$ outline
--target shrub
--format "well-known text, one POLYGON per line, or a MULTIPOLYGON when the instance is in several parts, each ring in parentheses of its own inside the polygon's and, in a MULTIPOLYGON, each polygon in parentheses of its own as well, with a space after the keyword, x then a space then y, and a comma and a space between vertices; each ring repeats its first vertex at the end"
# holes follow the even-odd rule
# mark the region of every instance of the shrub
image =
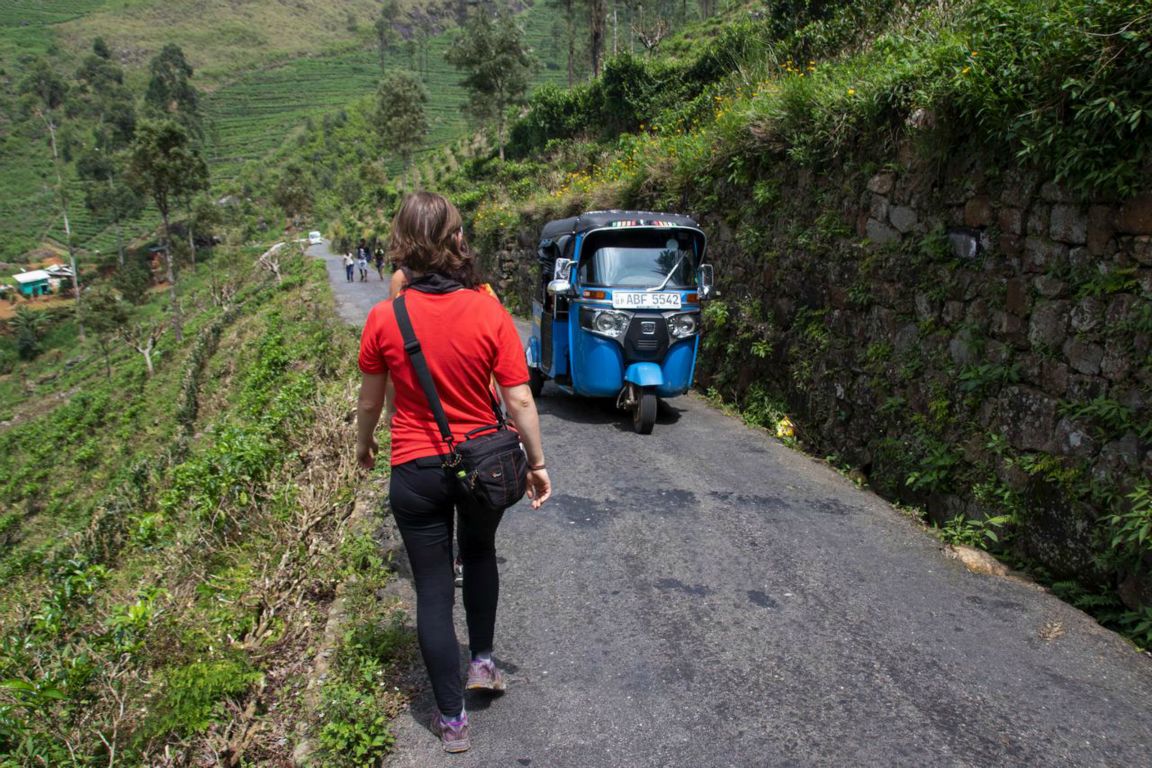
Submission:
POLYGON ((242 661, 229 659, 201 662, 162 671, 159 675, 162 695, 138 733, 141 739, 146 739, 171 734, 186 736, 206 730, 210 725, 225 714, 225 700, 242 696, 261 676, 242 661))
POLYGON ((1022 159, 1053 170, 1056 177, 1081 190, 1097 189, 1124 195, 1136 191, 1152 153, 1152 72, 1148 65, 1152 34, 1146 4, 1140 0, 1029 0, 1023 1, 979 0, 962 16, 961 39, 970 44, 953 46, 941 60, 934 81, 933 106, 956 121, 971 126, 976 135, 989 138, 1022 159))

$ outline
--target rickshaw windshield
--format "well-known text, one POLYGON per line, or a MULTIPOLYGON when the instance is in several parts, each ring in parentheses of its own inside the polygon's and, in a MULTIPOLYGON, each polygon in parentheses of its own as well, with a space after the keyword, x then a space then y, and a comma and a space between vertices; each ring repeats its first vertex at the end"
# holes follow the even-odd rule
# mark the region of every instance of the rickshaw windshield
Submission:
POLYGON ((691 237, 674 235, 668 232, 639 231, 627 233, 614 233, 612 238, 599 237, 590 244, 596 249, 580 258, 579 277, 581 285, 649 289, 656 288, 677 290, 695 287, 696 281, 694 252, 691 237))

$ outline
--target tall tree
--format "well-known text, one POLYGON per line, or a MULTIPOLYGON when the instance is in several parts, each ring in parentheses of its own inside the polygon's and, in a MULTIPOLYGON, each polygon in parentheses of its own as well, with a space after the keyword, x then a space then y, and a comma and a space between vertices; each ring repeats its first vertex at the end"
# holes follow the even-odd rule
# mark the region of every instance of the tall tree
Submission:
POLYGON ((128 306, 116 291, 110 288, 101 286, 91 290, 85 305, 85 313, 89 327, 94 332, 106 366, 106 377, 111 379, 110 344, 122 330, 129 318, 128 306))
POLYGON ((461 83, 470 94, 469 109, 483 124, 495 123, 499 147, 499 157, 503 161, 508 108, 513 105, 523 103, 535 61, 525 41, 523 31, 509 14, 502 12, 493 14, 478 12, 472 16, 447 53, 446 58, 449 63, 466 74, 461 83))
POLYGON ((607 20, 606 0, 583 0, 587 8, 589 21, 589 48, 593 77, 598 77, 600 73, 603 54, 604 39, 607 20))
POLYGON ((145 104, 152 117, 168 116, 174 119, 182 125, 194 139, 199 140, 203 137, 203 130, 198 91, 191 82, 194 71, 178 45, 169 42, 151 61, 149 66, 150 78, 145 97, 145 104))
POLYGON ((422 144, 429 130, 429 126, 425 108, 428 101, 428 94, 417 76, 402 70, 391 70, 384 73, 377 91, 375 125, 387 152, 400 160, 407 169, 412 155, 422 144))
POLYGON ((310 213, 314 202, 312 190, 312 184, 303 167, 299 163, 291 162, 283 170, 273 194, 273 200, 285 213, 294 226, 300 217, 310 213))
POLYGON ((560 11, 563 22, 564 35, 567 52, 567 81, 569 89, 575 85, 576 24, 577 17, 576 10, 576 0, 548 0, 549 4, 556 8, 560 11))
POLYGON ((95 120, 90 143, 77 162, 77 173, 89 183, 85 193, 85 204, 97 219, 114 224, 117 237, 118 262, 122 268, 125 263, 122 222, 139 214, 143 201, 123 181, 124 151, 130 143, 135 132, 136 116, 134 98, 130 90, 124 85, 122 69, 110 60, 110 52, 100 37, 93 43, 93 53, 84 60, 76 74, 78 100, 82 110, 95 120))
POLYGON ((122 153, 107 154, 99 147, 79 157, 77 164, 77 172, 80 177, 90 182, 85 191, 84 205, 98 221, 114 224, 116 232, 118 263, 123 268, 126 263, 123 233, 123 223, 139 215, 143 209, 144 202, 140 194, 123 180, 125 159, 122 153))
MULTIPOLYGON (((67 84, 55 72, 46 60, 36 57, 29 63, 27 73, 20 85, 20 91, 25 98, 26 107, 42 121, 49 136, 56 181, 56 194, 62 217, 72 273, 72 284, 76 305, 77 317, 80 318, 81 284, 69 216, 69 201, 62 169, 63 161, 59 150, 57 116, 65 102, 68 92, 67 84)), ((80 334, 83 338, 83 323, 81 319, 79 323, 80 334)))
POLYGON ((192 142, 186 129, 179 123, 170 119, 144 121, 139 125, 131 151, 128 168, 129 180, 133 187, 150 196, 162 216, 166 277, 173 289, 173 323, 178 339, 182 335, 177 275, 172 252, 171 235, 171 215, 177 200, 189 198, 194 192, 208 188, 208 169, 197 148, 192 142))
POLYGON ((191 198, 187 204, 187 230, 189 245, 193 267, 195 267, 197 255, 196 241, 197 237, 212 239, 214 228, 218 226, 222 220, 221 208, 212 200, 210 196, 202 192, 191 198))
POLYGON ((380 11, 374 26, 375 30, 380 63, 381 67, 385 67, 387 55, 400 40, 400 36, 396 29, 396 24, 399 18, 400 9, 397 0, 382 0, 380 11))

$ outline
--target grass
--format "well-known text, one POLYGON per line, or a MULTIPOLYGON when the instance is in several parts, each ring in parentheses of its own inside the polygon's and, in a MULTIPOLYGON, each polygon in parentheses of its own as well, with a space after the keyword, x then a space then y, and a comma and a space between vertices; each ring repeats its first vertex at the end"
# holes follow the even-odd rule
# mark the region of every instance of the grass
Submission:
POLYGON ((135 80, 143 79, 148 59, 169 41, 181 46, 196 70, 201 86, 213 90, 241 73, 293 58, 322 56, 355 45, 370 53, 375 49, 370 39, 379 4, 372 0, 318 0, 306 3, 252 2, 237 4, 228 0, 204 0, 200 2, 165 2, 161 0, 129 0, 99 4, 104 7, 61 25, 59 32, 61 44, 73 50, 86 49, 93 37, 102 36, 112 48, 131 60, 135 80))
MULTIPOLYGON (((336 318, 323 264, 289 254, 282 257, 283 283, 255 266, 252 248, 217 254, 182 283, 187 319, 185 341, 162 337, 155 378, 145 377, 139 354, 113 346, 110 378, 92 336, 80 342, 68 315, 52 316, 42 355, 0 378, 0 412, 21 409, 22 420, 0 430, 0 572, 7 587, 0 599, 0 717, 0 764, 93 764, 106 761, 106 739, 115 746, 120 764, 154 764, 168 751, 184 762, 227 746, 222 734, 254 729, 243 756, 247 764, 282 764, 300 737, 294 725, 315 715, 300 705, 307 667, 324 628, 323 613, 338 581, 361 568, 366 551, 342 546, 354 479, 344 419, 356 337, 336 318), (211 282, 229 282, 237 288, 232 309, 215 306, 207 292, 211 282), (189 390, 201 407, 185 408, 189 390)), ((166 295, 160 292, 134 312, 142 319, 164 320, 166 295)), ((386 610, 365 605, 356 617, 368 627, 386 610)), ((387 578, 387 570, 373 567, 374 590, 387 578)), ((407 639, 388 637, 399 654, 407 639)), ((357 699, 373 707, 371 691, 357 699)))

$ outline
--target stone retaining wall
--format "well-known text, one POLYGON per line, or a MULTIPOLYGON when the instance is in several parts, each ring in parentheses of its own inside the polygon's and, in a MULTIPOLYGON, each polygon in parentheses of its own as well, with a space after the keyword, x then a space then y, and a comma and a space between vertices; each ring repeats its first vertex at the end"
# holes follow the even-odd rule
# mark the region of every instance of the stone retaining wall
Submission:
MULTIPOLYGON (((1126 503, 1123 496, 1152 474, 1152 192, 1121 201, 1084 197, 1034 173, 994 172, 976 160, 958 160, 941 169, 906 158, 877 173, 853 169, 825 176, 784 166, 765 178, 759 206, 747 201, 747 191, 714 188, 711 199, 739 201, 724 211, 693 211, 711 237, 710 259, 716 266, 720 296, 707 315, 707 343, 698 373, 698 384, 743 404, 783 401, 809 447, 860 469, 880 492, 923 505, 937 521, 961 514, 977 519, 1009 508, 1017 514, 1016 550, 1060 576, 1105 580, 1115 577, 1096 568, 1101 515, 1126 503)), ((515 307, 527 308, 533 265, 531 241, 541 222, 528 222, 520 238, 497 254, 500 287, 515 307)))

